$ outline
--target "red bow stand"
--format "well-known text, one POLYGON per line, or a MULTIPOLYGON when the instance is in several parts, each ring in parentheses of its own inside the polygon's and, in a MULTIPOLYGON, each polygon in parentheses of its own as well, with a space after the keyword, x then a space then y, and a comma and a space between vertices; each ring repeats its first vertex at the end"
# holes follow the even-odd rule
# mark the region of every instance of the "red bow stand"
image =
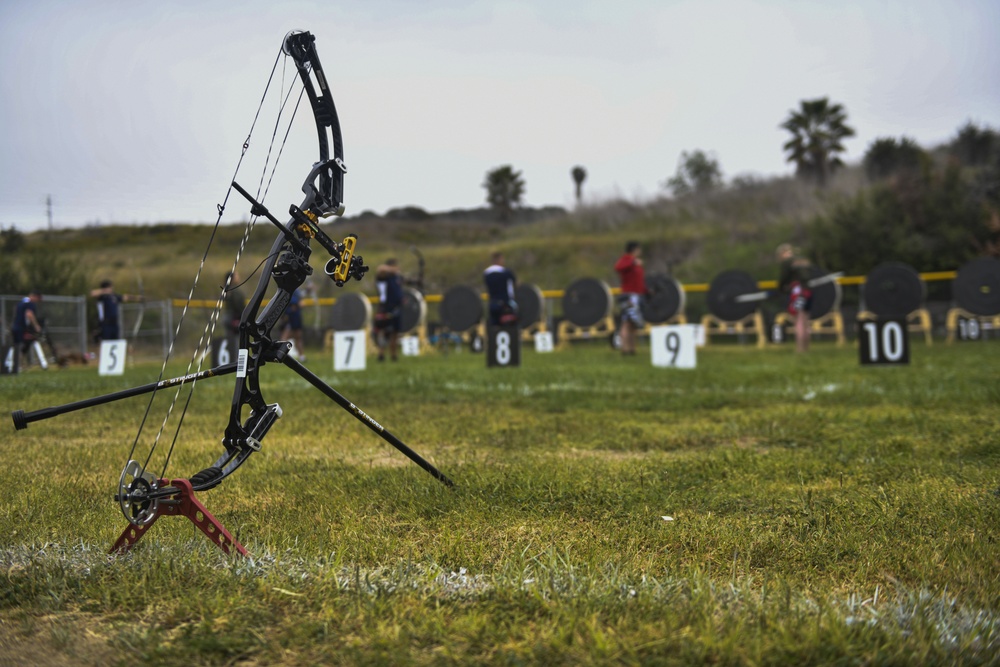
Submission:
POLYGON ((122 554, 130 550, 157 520, 161 516, 185 516, 190 520, 217 546, 228 555, 233 555, 233 552, 245 557, 249 553, 205 507, 195 496, 191 483, 186 479, 175 479, 171 480, 160 480, 159 487, 171 486, 178 489, 178 493, 159 501, 155 515, 149 523, 142 526, 129 525, 115 543, 110 552, 122 554))

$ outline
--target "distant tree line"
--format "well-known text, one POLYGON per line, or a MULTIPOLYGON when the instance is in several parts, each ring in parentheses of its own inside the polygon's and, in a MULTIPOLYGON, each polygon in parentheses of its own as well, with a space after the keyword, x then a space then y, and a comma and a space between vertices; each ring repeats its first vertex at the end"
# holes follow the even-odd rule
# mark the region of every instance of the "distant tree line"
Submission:
POLYGON ((80 263, 71 255, 64 253, 53 253, 40 249, 27 250, 24 234, 13 227, 0 231, 0 294, 15 295, 24 295, 35 288, 44 294, 57 295, 74 295, 86 293, 87 288, 87 277, 80 263))
POLYGON ((970 123, 963 127, 947 146, 942 160, 936 161, 911 139, 879 138, 870 145, 862 162, 871 185, 853 197, 833 206, 831 210, 816 217, 809 227, 810 245, 815 256, 824 265, 851 272, 864 272, 883 260, 899 260, 928 271, 955 269, 973 257, 987 255, 1000 256, 1000 134, 988 128, 980 128, 970 123))

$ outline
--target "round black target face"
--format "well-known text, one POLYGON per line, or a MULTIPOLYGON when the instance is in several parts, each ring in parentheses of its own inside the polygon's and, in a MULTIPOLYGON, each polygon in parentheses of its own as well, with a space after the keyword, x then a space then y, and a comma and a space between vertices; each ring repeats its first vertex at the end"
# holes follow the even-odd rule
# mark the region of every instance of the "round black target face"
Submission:
POLYGON ((953 299, 959 307, 975 315, 984 316, 991 316, 1000 315, 1000 259, 984 257, 969 261, 958 269, 957 275, 952 284, 953 299))
POLYGON ((818 283, 810 286, 812 293, 812 301, 809 313, 811 317, 816 318, 821 317, 835 310, 839 309, 841 297, 841 287, 835 279, 828 279, 829 271, 813 264, 810 268, 810 282, 818 283))
POLYGON ((906 317, 912 312, 922 307, 925 296, 925 285, 914 268, 906 264, 898 262, 887 262, 877 266, 867 275, 863 290, 865 308, 882 319, 906 317))
POLYGON ((415 329, 424 321, 426 313, 426 304, 422 295, 419 291, 409 287, 403 287, 403 296, 400 314, 400 333, 407 333, 415 329))
POLYGON ((739 302, 735 299, 740 296, 760 291, 755 280, 746 272, 739 270, 726 270, 717 275, 711 282, 707 298, 707 305, 709 310, 714 316, 723 321, 738 321, 752 314, 760 302, 739 302))
POLYGON ((575 281, 565 290, 562 303, 563 312, 567 319, 573 324, 580 327, 588 327, 596 325, 610 315, 612 306, 611 291, 608 285, 602 281, 591 278, 580 278, 575 281))
POLYGON ((337 298, 332 308, 331 317, 333 329, 339 331, 355 331, 367 328, 371 318, 372 308, 368 298, 361 294, 355 293, 347 293, 337 298))
POLYGON ((647 275, 646 282, 648 294, 642 305, 642 313, 646 321, 655 324, 663 323, 683 312, 685 304, 685 294, 679 282, 667 274, 659 273, 647 275))
POLYGON ((529 327, 543 320, 545 316, 544 309, 544 299, 540 290, 537 286, 530 284, 521 284, 516 287, 515 294, 515 298, 518 308, 518 322, 521 327, 529 327))
POLYGON ((449 330, 455 332, 463 332, 479 323, 482 318, 483 310, 483 304, 479 292, 469 286, 456 286, 451 288, 444 294, 440 307, 440 315, 443 325, 449 330))

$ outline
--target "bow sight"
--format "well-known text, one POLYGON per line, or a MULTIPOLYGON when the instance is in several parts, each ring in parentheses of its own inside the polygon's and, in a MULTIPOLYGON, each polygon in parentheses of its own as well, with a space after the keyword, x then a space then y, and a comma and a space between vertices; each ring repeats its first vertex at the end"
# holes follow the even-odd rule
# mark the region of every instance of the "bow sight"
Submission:
MULTIPOLYGON (((264 217, 279 230, 262 267, 261 277, 242 314, 239 326, 238 361, 201 371, 228 286, 227 282, 184 376, 162 379, 174 345, 172 341, 157 382, 102 396, 30 412, 17 410, 12 415, 16 430, 24 429, 32 422, 142 394, 152 394, 120 478, 115 499, 130 524, 111 550, 127 551, 161 515, 185 515, 224 551, 247 552, 194 496, 194 492, 216 487, 262 446, 262 439, 282 415, 280 405, 263 400, 258 374, 267 363, 280 363, 296 373, 441 482, 452 487, 452 481, 289 354, 292 343, 272 339, 271 333, 297 289, 313 271, 309 263, 312 240, 317 242, 331 255, 324 271, 339 288, 352 279, 361 280, 368 270, 361 256, 356 254, 357 237, 351 233, 340 243, 330 238, 319 226, 318 218, 343 214, 343 145, 337 113, 314 45, 315 39, 309 32, 288 33, 281 50, 293 59, 312 108, 318 132, 319 160, 312 166, 303 184, 304 201, 289 208, 290 219, 283 224, 253 195, 232 180, 232 187, 250 202, 252 215, 244 239, 257 217, 264 217), (214 463, 187 478, 168 479, 165 475, 177 434, 165 455, 161 472, 157 475, 149 470, 155 450, 183 386, 191 388, 176 426, 178 435, 197 380, 236 373, 236 381, 230 414, 222 441, 223 451, 214 463), (176 387, 177 391, 147 455, 138 455, 137 446, 157 391, 176 387), (273 281, 274 291, 264 302, 273 281), (198 371, 190 372, 197 359, 198 371)), ((225 206, 220 204, 217 228, 225 206)))

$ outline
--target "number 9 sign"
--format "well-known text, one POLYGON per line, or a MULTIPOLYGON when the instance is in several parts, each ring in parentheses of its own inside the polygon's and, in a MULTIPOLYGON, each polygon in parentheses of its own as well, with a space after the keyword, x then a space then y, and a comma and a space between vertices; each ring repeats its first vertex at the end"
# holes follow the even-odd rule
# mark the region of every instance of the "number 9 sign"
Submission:
POLYGON ((670 325, 652 327, 650 331, 650 338, 652 365, 658 367, 694 369, 696 366, 696 333, 694 325, 670 325))

